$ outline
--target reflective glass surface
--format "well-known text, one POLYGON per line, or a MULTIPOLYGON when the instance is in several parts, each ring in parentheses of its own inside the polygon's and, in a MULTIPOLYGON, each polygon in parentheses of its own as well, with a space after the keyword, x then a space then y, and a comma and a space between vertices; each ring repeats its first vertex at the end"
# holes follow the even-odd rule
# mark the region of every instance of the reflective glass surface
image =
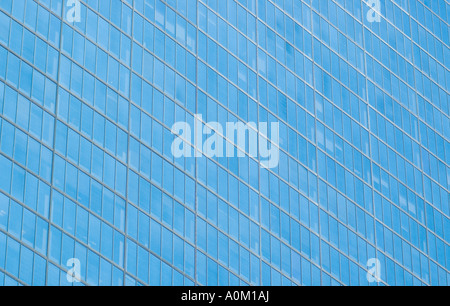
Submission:
POLYGON ((444 0, 87 0, 0 0, 0 285, 409 285, 450 285, 450 3, 444 0), (273 168, 261 167, 261 157, 245 154, 241 157, 173 157, 171 146, 176 137, 171 128, 177 121, 193 124, 198 113, 207 122, 279 123, 279 164, 273 168), (69 277, 73 271, 80 271, 76 282, 69 277), (373 266, 380 276, 373 282, 373 266))

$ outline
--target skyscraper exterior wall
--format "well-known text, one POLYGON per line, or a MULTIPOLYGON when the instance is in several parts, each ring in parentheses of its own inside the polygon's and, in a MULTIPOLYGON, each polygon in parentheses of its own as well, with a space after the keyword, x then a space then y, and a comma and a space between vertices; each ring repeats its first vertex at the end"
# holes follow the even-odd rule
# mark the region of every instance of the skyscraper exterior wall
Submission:
POLYGON ((450 3, 444 0, 108 0, 0 0, 0 285, 450 285, 450 3), (228 123, 246 125, 245 141, 255 132, 278 152, 275 163, 264 163, 268 158, 249 141, 224 143, 230 157, 217 150, 228 123), (186 133, 182 141, 175 123, 184 123, 186 133), (181 155, 173 153, 180 146, 186 148, 181 155))

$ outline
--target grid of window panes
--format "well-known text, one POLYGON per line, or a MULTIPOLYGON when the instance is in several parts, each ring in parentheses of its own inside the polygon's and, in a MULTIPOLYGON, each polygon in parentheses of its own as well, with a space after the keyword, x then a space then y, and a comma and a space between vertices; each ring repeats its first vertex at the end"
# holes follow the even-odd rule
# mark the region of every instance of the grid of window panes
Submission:
POLYGON ((377 258, 381 263, 381 285, 450 285, 450 54, 449 25, 450 7, 447 0, 383 0, 381 22, 369 22, 367 3, 355 0, 82 0, 80 22, 69 23, 65 18, 69 8, 65 0, 1 0, 0 5, 0 257, 0 285, 71 285, 66 278, 68 259, 80 259, 82 285, 367 285, 367 260, 377 258), (171 153, 173 122, 185 121, 194 125, 194 114, 202 114, 204 122, 280 122, 280 166, 270 170, 260 167, 258 158, 174 158, 171 153))

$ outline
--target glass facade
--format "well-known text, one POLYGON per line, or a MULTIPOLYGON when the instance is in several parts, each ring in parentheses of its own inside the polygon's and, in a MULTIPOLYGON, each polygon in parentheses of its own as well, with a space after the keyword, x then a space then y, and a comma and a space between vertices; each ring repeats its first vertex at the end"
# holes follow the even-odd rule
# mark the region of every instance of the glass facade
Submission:
POLYGON ((0 0, 0 285, 450 285, 450 3, 444 0, 86 0, 0 0), (193 123, 196 114, 201 114, 204 122, 279 122, 279 162, 276 168, 261 167, 261 157, 173 157, 171 147, 176 136, 171 130, 175 122, 193 123), (79 270, 76 282, 68 276, 79 270))

